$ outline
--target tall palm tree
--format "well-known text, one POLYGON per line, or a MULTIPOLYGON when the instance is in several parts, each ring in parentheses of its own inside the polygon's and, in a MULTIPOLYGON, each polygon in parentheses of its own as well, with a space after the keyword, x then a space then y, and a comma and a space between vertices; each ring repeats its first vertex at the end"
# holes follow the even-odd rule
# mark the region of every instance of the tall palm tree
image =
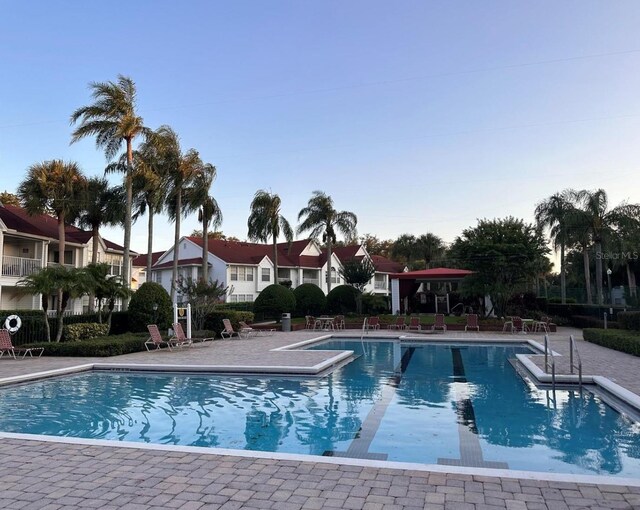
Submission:
POLYGON ((576 193, 576 200, 581 211, 582 223, 588 227, 595 248, 596 266, 596 288, 598 304, 603 304, 603 278, 602 253, 603 242, 609 233, 616 229, 623 228, 628 225, 637 223, 640 219, 640 205, 623 202, 614 208, 609 209, 607 193, 602 189, 598 189, 594 191, 583 190, 576 193))
POLYGON ((202 266, 202 279, 205 283, 209 283, 208 268, 208 245, 209 227, 220 228, 223 219, 221 210, 216 200, 209 192, 217 173, 216 167, 208 163, 202 165, 201 171, 195 174, 192 184, 186 193, 187 209, 198 211, 198 221, 202 223, 203 227, 202 266))
MULTIPOLYGON (((32 165, 28 170, 27 176, 20 184, 18 188, 18 195, 29 215, 48 214, 54 215, 57 219, 58 233, 59 264, 64 264, 64 257, 66 246, 65 228, 67 223, 73 222, 79 212, 79 207, 82 202, 87 183, 77 163, 60 160, 52 160, 32 165)), ((62 291, 58 292, 57 313, 61 314, 62 298, 62 291)))
POLYGON ((415 247, 416 251, 425 262, 425 268, 428 269, 432 261, 439 259, 445 253, 445 246, 443 240, 437 235, 431 233, 427 233, 417 238, 415 247))
POLYGON ((568 224, 568 217, 574 207, 573 200, 575 193, 568 189, 556 194, 537 204, 535 211, 535 216, 537 224, 544 229, 548 229, 555 250, 560 250, 560 271, 561 293, 561 303, 566 304, 566 281, 565 258, 565 252, 567 245, 569 233, 568 224))
POLYGON ((415 256, 417 240, 415 236, 410 234, 401 234, 393 243, 391 253, 393 258, 397 260, 402 260, 407 266, 411 266, 411 263, 415 256))
POLYGON ((314 191, 306 206, 298 213, 298 221, 304 219, 297 229, 298 234, 306 231, 310 231, 310 238, 318 239, 322 233, 322 242, 326 243, 328 254, 327 285, 329 293, 331 290, 331 280, 332 246, 337 240, 337 231, 347 238, 352 239, 357 236, 357 218, 354 213, 346 211, 336 211, 334 207, 332 198, 321 191, 314 191))
POLYGON ((248 238, 253 241, 268 242, 268 238, 272 237, 273 249, 274 275, 274 283, 278 283, 278 259, 277 240, 281 232, 290 244, 293 239, 294 233, 288 221, 280 212, 281 204, 281 199, 277 194, 268 192, 264 190, 258 190, 255 194, 250 207, 251 211, 248 221, 248 238))
MULTIPOLYGON (((130 287, 130 253, 133 193, 132 188, 133 158, 133 140, 139 136, 148 134, 149 130, 144 125, 143 118, 136 113, 136 86, 131 78, 119 75, 117 81, 99 82, 92 82, 90 86, 94 103, 77 109, 71 115, 71 124, 81 123, 72 133, 72 143, 89 136, 95 136, 97 147, 104 149, 105 155, 109 161, 116 157, 124 143, 126 147, 127 163, 127 171, 125 175, 125 189, 123 279, 126 285, 130 287)), ((125 309, 129 306, 126 299, 123 304, 125 309)))

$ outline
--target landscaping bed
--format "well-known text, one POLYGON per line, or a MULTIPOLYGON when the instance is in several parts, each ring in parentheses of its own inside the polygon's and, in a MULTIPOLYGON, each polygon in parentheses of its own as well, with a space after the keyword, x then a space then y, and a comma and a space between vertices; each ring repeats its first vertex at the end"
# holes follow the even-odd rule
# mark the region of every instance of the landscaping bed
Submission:
POLYGON ((128 333, 126 334, 95 338, 74 342, 44 342, 27 344, 23 347, 40 347, 44 348, 43 356, 86 357, 106 357, 138 352, 146 350, 144 344, 150 335, 142 333, 128 333))
POLYGON ((583 330, 583 336, 584 340, 605 347, 637 356, 640 356, 640 332, 634 331, 615 329, 605 329, 589 328, 583 330))

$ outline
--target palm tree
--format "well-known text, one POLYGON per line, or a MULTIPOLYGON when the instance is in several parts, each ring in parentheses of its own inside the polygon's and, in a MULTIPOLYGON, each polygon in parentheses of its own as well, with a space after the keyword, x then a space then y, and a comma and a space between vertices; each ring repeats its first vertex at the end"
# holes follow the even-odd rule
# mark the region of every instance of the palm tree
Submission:
POLYGON ((595 248, 596 266, 596 288, 598 304, 603 304, 603 283, 602 250, 603 242, 608 234, 616 229, 620 229, 632 224, 637 224, 640 219, 640 205, 623 202, 614 208, 609 210, 607 194, 602 188, 594 191, 583 190, 576 193, 576 199, 581 212, 582 224, 588 227, 595 248))
POLYGON ((403 261, 407 266, 411 266, 411 262, 414 258, 416 250, 415 248, 417 243, 416 236, 408 234, 402 234, 393 243, 391 251, 392 256, 394 259, 403 261))
MULTIPOLYGON (((77 220, 78 225, 82 228, 87 228, 92 230, 92 254, 91 263, 96 264, 98 260, 99 234, 100 227, 104 225, 114 225, 121 224, 124 219, 124 215, 121 205, 124 197, 123 191, 121 187, 110 187, 106 179, 98 177, 93 177, 88 180, 87 184, 86 193, 83 200, 82 209, 77 220)), ((94 296, 90 293, 89 304, 89 311, 93 312, 95 308, 94 296)))
POLYGON ((569 236, 568 219, 569 215, 574 208, 573 201, 574 194, 573 190, 566 190, 555 194, 536 205, 535 215, 536 221, 541 228, 549 230, 550 236, 556 251, 560 248, 560 271, 561 293, 561 303, 566 304, 566 285, 565 252, 569 236))
POLYGON ((336 232, 337 231, 350 240, 357 236, 356 225, 357 227, 357 218, 354 213, 346 211, 336 211, 333 205, 333 201, 331 197, 320 191, 314 191, 306 206, 298 213, 298 221, 304 219, 297 229, 298 234, 306 231, 310 231, 310 237, 314 239, 318 239, 322 233, 322 241, 327 244, 328 255, 328 259, 327 281, 328 291, 331 291, 332 249, 332 245, 337 241, 336 232))
POLYGON ((17 206, 19 207, 21 205, 18 196, 5 190, 6 191, 0 192, 0 204, 4 205, 4 206, 8 205, 17 206))
POLYGON ((208 245, 209 227, 218 228, 221 226, 223 217, 221 210, 216 200, 209 192, 217 173, 215 166, 207 163, 202 166, 201 171, 194 176, 193 183, 186 193, 187 209, 198 211, 198 221, 202 223, 203 227, 202 266, 202 279, 205 283, 209 283, 208 270, 208 245))
POLYGON ((269 237, 272 237, 273 249, 274 275, 274 283, 278 283, 278 259, 277 240, 281 232, 282 232, 287 242, 291 243, 294 235, 293 231, 288 221, 280 212, 281 204, 281 199, 277 194, 273 194, 263 190, 258 190, 255 194, 250 207, 251 211, 248 221, 248 236, 251 241, 268 242, 269 237))
POLYGON ((445 246, 443 240, 437 235, 431 233, 427 233, 420 236, 416 239, 415 249, 425 261, 425 268, 429 269, 431 262, 442 257, 445 251, 445 246))
MULTIPOLYGON (((138 116, 136 110, 136 87, 131 78, 119 75, 117 82, 92 82, 90 86, 94 103, 90 105, 81 107, 74 111, 71 117, 71 124, 81 122, 72 134, 72 143, 89 136, 95 136, 97 147, 104 149, 107 160, 111 160, 117 156, 124 142, 126 146, 127 163, 128 167, 125 176, 125 189, 123 279, 126 285, 130 286, 130 251, 133 195, 132 186, 133 160, 133 140, 140 135, 147 135, 149 131, 144 125, 142 117, 138 116)), ((123 302, 125 311, 128 306, 128 299, 123 302)))
POLYGON ((17 290, 20 294, 31 295, 40 295, 41 299, 41 305, 43 313, 43 318, 45 331, 47 342, 51 342, 51 334, 48 319, 49 296, 58 290, 58 283, 55 272, 49 270, 57 267, 53 266, 33 273, 24 277, 17 282, 17 290))
POLYGON ((105 263, 91 263, 85 268, 90 280, 91 293, 95 296, 98 301, 98 321, 102 324, 103 301, 107 301, 108 312, 107 323, 110 330, 113 310, 115 306, 115 299, 125 299, 130 296, 131 291, 123 282, 121 276, 109 276, 109 265, 105 263))

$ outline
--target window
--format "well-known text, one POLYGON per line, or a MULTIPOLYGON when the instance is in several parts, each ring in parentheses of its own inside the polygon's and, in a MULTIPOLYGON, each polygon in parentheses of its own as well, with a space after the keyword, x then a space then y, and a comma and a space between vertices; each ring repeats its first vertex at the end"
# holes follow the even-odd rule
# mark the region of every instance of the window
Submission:
POLYGON ((331 283, 339 283, 339 276, 335 268, 332 267, 331 270, 331 283))
POLYGON ((261 278, 262 282, 269 282, 271 279, 270 272, 270 268, 262 268, 262 274, 261 278))
POLYGON ((152 273, 153 275, 153 281, 154 281, 159 284, 162 284, 162 273, 161 271, 157 271, 152 273))
POLYGON ((229 302, 234 303, 238 302, 238 295, 237 295, 234 294, 229 296, 229 302))
POLYGON ((229 296, 229 302, 234 303, 250 302, 254 301, 254 298, 253 294, 233 294, 229 296))
POLYGON ((254 276, 252 267, 238 266, 230 266, 230 281, 253 281, 253 276, 254 276))

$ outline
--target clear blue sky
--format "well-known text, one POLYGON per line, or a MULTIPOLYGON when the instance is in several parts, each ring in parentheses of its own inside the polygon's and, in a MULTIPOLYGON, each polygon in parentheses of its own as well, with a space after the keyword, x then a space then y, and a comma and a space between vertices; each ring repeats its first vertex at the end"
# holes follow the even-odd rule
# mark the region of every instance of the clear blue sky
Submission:
MULTIPOLYGON (((74 109, 90 102, 88 82, 114 80, 119 73, 133 77, 139 89, 139 111, 150 128, 169 123, 180 135, 184 149, 194 147, 219 170, 213 190, 224 212, 223 232, 245 239, 250 200, 257 188, 269 189, 283 197, 284 214, 293 222, 315 188, 331 194, 338 209, 356 212, 360 231, 391 239, 403 233, 436 233, 449 242, 480 217, 516 216, 531 220, 535 203, 564 187, 606 188, 613 204, 626 199, 640 203, 640 4, 636 1, 398 1, 248 1, 20 2, 0 0, 0 188, 14 192, 29 165, 41 160, 63 158, 78 161, 88 175, 101 175, 106 161, 90 139, 70 146, 69 116, 74 109)), ((157 220, 155 250, 167 249, 172 242, 173 226, 164 218, 157 220)), ((146 220, 134 225, 132 249, 146 252, 146 220)), ((183 222, 184 235, 199 226, 193 216, 183 222)), ((121 230, 107 230, 104 236, 121 243, 121 230)))

